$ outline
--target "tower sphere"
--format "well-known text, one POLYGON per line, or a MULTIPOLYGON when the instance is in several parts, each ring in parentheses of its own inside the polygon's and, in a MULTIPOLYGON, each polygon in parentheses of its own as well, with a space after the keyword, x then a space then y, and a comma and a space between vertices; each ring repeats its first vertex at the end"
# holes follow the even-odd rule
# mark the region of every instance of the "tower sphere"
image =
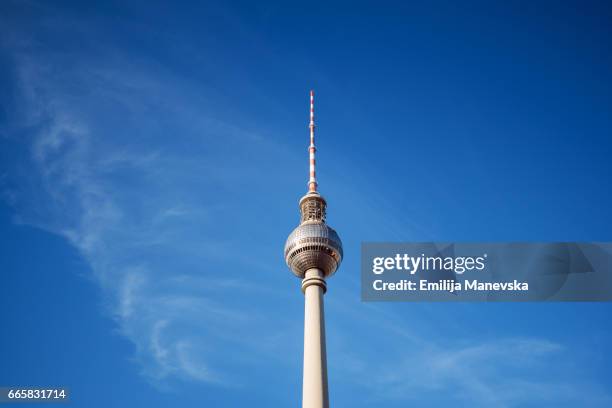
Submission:
POLYGON ((306 221, 298 226, 289 236, 285 245, 285 259, 287 264, 296 276, 303 279, 308 269, 316 268, 322 271, 325 277, 332 275, 337 269, 341 262, 343 254, 342 243, 336 231, 321 221, 306 221))

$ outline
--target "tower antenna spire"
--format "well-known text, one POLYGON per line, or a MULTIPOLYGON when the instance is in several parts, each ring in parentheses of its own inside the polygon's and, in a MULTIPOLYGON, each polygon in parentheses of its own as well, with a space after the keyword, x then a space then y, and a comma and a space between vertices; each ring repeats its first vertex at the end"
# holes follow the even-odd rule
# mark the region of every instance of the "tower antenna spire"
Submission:
POLYGON ((310 131, 309 159, 309 176, 308 189, 309 193, 317 193, 317 186, 315 164, 316 166, 315 155, 316 150, 314 138, 315 133, 314 112, 314 92, 312 89, 310 92, 310 121, 309 125, 310 131))

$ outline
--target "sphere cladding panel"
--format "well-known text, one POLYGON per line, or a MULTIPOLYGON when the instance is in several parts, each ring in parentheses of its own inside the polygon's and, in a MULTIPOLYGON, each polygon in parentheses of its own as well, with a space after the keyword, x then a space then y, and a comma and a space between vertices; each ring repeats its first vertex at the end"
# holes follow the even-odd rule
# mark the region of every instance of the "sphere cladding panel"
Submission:
POLYGON ((285 257, 287 264, 296 276, 303 278, 307 270, 313 268, 317 268, 321 270, 326 277, 332 275, 337 269, 341 262, 343 254, 342 244, 337 232, 324 223, 319 222, 307 223, 300 224, 289 236, 285 246, 285 257))

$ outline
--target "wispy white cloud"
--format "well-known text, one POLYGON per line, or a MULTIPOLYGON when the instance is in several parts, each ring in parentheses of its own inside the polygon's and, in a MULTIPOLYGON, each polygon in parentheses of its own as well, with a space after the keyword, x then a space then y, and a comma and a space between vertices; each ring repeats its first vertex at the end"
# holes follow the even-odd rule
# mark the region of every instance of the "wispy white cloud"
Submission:
MULTIPOLYGON (((177 79, 165 74, 106 66, 102 59, 82 60, 72 69, 63 69, 66 57, 42 51, 13 50, 21 91, 21 115, 12 126, 32 129, 24 143, 30 145, 32 170, 18 187, 7 191, 22 221, 61 235, 77 248, 88 262, 107 299, 108 312, 116 319, 119 331, 136 345, 137 357, 147 377, 159 382, 171 376, 213 383, 237 383, 241 380, 227 371, 218 355, 232 347, 247 349, 257 345, 253 337, 279 336, 258 306, 245 309, 243 302, 223 301, 228 296, 267 290, 252 279, 248 284, 239 279, 239 271, 247 267, 253 272, 270 270, 270 265, 234 255, 238 243, 220 231, 211 214, 223 218, 223 206, 237 203, 220 201, 214 192, 222 189, 232 195, 232 182, 241 178, 244 170, 225 163, 213 150, 220 148, 215 140, 235 141, 237 155, 255 149, 255 145, 267 142, 253 131, 226 124, 189 106, 196 106, 199 98, 177 79), (162 110, 173 126, 158 130, 159 119, 150 114, 162 110), (183 140, 184 147, 176 148, 167 138, 183 140), (100 100, 91 104, 92 94, 100 100), (72 87, 65 85, 73 77, 72 87)), ((257 349, 262 358, 274 358, 266 345, 257 349)), ((243 364, 252 364, 248 357, 243 364)))
POLYGON ((427 406, 437 406, 451 403, 476 407, 573 406, 581 405, 597 407, 607 407, 612 401, 609 391, 602 385, 577 375, 576 364, 582 366, 574 351, 557 342, 535 337, 508 337, 486 338, 477 334, 460 338, 446 339, 442 336, 430 336, 419 334, 419 328, 427 318, 414 320, 415 310, 409 320, 384 307, 374 306, 361 313, 360 325, 376 332, 376 336, 366 337, 356 344, 349 336, 332 347, 336 355, 335 376, 337 381, 355 383, 368 391, 363 394, 368 405, 402 406, 406 404, 420 404, 424 401, 429 401, 427 406))

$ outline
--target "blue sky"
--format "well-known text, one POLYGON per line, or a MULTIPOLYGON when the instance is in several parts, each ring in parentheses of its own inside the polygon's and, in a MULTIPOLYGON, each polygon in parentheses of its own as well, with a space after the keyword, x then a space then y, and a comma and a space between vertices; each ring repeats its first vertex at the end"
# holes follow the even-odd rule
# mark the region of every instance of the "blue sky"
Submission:
POLYGON ((0 269, 1 385, 66 385, 72 389, 73 406, 298 406, 301 396, 303 300, 298 282, 286 268, 282 255, 285 238, 298 222, 297 202, 307 189, 308 89, 316 89, 318 186, 329 202, 328 221, 343 237, 346 260, 330 282, 326 303, 331 404, 356 407, 436 407, 445 404, 476 407, 606 407, 612 404, 610 304, 438 304, 362 303, 359 298, 359 248, 361 241, 511 241, 610 241, 612 197, 609 186, 612 172, 612 9, 604 2, 515 2, 502 6, 490 2, 354 3, 197 2, 174 5, 152 2, 7 2, 0 5, 0 269))

